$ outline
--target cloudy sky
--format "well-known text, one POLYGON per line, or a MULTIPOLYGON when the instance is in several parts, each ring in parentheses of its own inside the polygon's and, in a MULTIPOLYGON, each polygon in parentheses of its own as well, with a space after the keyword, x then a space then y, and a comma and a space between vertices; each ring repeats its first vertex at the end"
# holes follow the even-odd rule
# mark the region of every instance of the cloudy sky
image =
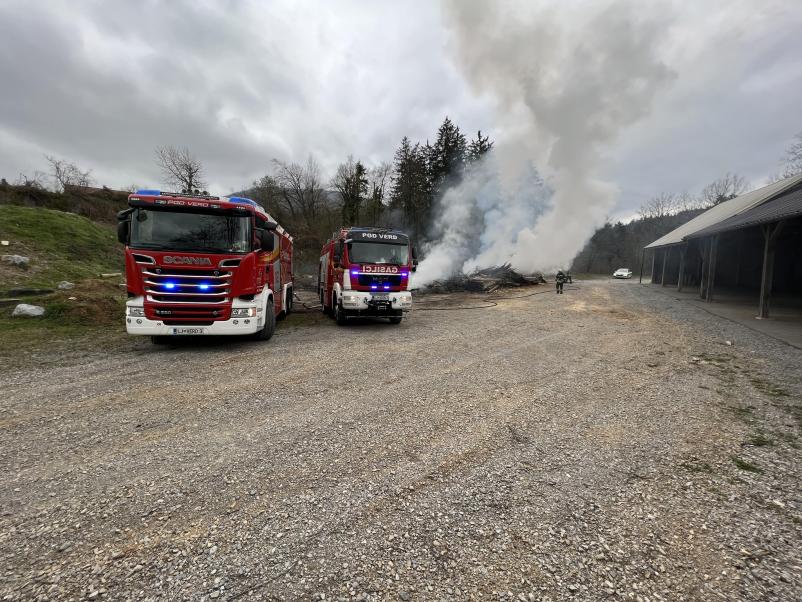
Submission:
MULTIPOLYGON (((369 163, 390 159, 400 138, 429 139, 446 114, 469 133, 481 129, 497 139, 510 135, 508 114, 492 88, 485 89, 467 74, 455 40, 454 11, 435 2, 261 1, 56 1, 2 0, 0 10, 0 173, 9 180, 45 168, 44 154, 57 155, 92 169, 96 182, 114 187, 160 185, 153 149, 161 145, 188 146, 205 164, 211 189, 219 194, 239 189, 268 171, 273 158, 302 161, 312 153, 329 174, 349 153, 369 163)), ((663 191, 696 191, 725 171, 738 172, 757 185, 776 170, 784 149, 802 125, 802 4, 796 0, 706 0, 702 2, 665 2, 647 3, 657 51, 670 76, 663 79, 642 118, 626 124, 601 146, 600 174, 618 189, 614 216, 630 215, 645 198, 663 191)), ((571 28, 572 19, 580 21, 588 1, 537 2, 544 11, 559 12, 560 37, 581 48, 583 30, 571 28)), ((533 51, 517 31, 521 56, 533 51)), ((521 7, 510 1, 501 5, 510 13, 521 7)))

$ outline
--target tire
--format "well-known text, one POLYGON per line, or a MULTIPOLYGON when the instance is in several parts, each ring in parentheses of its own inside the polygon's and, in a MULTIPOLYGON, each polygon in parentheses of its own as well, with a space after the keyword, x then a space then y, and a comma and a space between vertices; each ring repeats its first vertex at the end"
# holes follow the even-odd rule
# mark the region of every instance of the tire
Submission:
POLYGON ((165 345, 169 344, 169 338, 166 336, 161 335, 163 336, 152 336, 150 337, 152 345, 165 345))
POLYGON ((401 317, 403 316, 394 316, 389 318, 389 322, 396 325, 401 323, 403 318, 401 317))
POLYGON ((335 307, 334 316, 337 326, 343 326, 347 324, 347 315, 345 311, 339 303, 335 307))
POLYGON ((251 337, 253 340, 264 341, 269 340, 274 334, 276 323, 276 317, 274 309, 274 304, 272 299, 269 299, 265 310, 266 314, 265 316, 264 327, 260 330, 252 334, 251 337))

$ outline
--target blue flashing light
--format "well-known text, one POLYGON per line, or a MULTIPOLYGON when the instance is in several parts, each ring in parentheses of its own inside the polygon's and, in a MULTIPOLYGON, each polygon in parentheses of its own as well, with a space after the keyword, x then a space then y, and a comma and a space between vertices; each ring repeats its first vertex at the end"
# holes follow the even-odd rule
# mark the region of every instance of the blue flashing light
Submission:
POLYGON ((350 271, 351 275, 359 275, 359 273, 360 273, 358 269, 351 269, 350 271))
POLYGON ((403 277, 404 277, 408 276, 408 272, 402 272, 399 274, 403 277))
POLYGON ((205 283, 200 283, 199 285, 199 289, 204 291, 209 289, 209 284, 205 283))
POLYGON ((164 288, 171 290, 175 288, 175 283, 170 281, 168 281, 163 284, 164 288))
POLYGON ((160 190, 150 189, 141 189, 136 191, 137 196, 138 195, 151 196, 158 196, 162 195, 160 190))
POLYGON ((379 287, 376 285, 371 285, 371 289, 374 290, 375 290, 379 287))
POLYGON ((390 286, 389 285, 385 285, 383 286, 384 290, 389 290, 390 288, 390 286))
POLYGON ((242 197, 229 197, 227 202, 242 204, 246 204, 258 207, 258 204, 254 201, 250 199, 242 197))

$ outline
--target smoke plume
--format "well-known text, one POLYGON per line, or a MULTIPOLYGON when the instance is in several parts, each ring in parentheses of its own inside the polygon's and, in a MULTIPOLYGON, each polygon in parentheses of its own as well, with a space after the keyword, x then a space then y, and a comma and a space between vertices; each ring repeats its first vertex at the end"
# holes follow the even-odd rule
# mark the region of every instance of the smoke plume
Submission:
MULTIPOLYGON (((530 2, 487 2, 483 0, 446 0, 445 20, 452 33, 452 47, 456 64, 478 94, 491 96, 496 101, 499 118, 495 147, 482 164, 469 170, 460 184, 446 191, 440 201, 434 226, 435 238, 417 272, 416 287, 458 271, 508 262, 521 272, 546 271, 567 266, 615 204, 618 192, 615 184, 603 180, 599 173, 604 151, 622 130, 648 113, 655 94, 674 77, 672 71, 658 58, 659 32, 657 20, 644 17, 644 3, 563 2, 559 9, 530 2)), ((659 15, 664 29, 667 14, 659 15)))

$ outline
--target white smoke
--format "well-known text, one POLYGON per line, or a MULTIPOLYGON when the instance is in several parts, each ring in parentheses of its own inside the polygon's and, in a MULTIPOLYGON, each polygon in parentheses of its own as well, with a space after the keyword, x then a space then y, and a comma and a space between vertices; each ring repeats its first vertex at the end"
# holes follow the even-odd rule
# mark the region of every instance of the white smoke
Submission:
POLYGON ((655 20, 645 17, 645 2, 562 2, 559 9, 527 0, 518 3, 477 0, 445 0, 446 23, 452 31, 456 63, 478 94, 490 94, 497 102, 499 118, 495 147, 485 162, 470 171, 459 185, 447 191, 440 201, 434 226, 435 238, 416 274, 416 287, 454 272, 507 262, 522 272, 547 271, 567 266, 615 204, 618 188, 598 174, 604 151, 620 131, 647 114, 657 91, 674 77, 672 71, 658 58, 659 22, 663 28, 668 17, 663 11, 655 20))

